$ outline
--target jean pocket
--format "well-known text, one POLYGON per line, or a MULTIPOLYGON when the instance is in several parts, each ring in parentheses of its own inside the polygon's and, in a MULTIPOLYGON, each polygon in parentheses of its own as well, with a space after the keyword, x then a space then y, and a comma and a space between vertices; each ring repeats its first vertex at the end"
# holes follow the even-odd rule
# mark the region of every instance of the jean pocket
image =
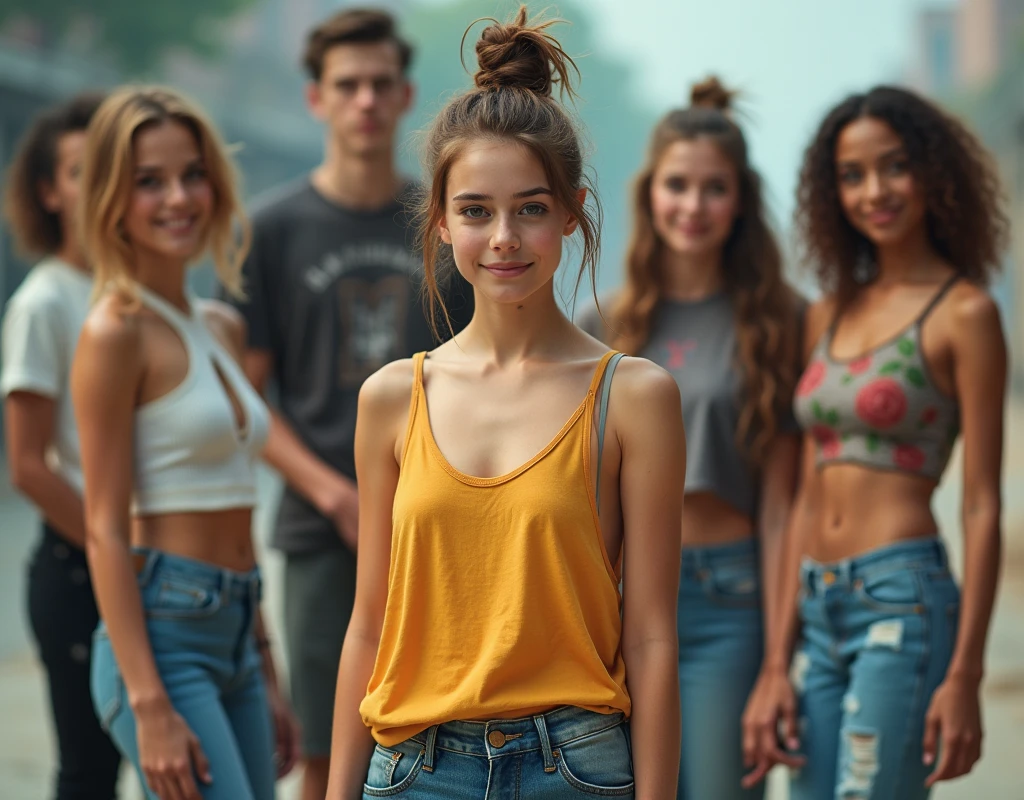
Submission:
POLYGON ((391 797, 402 793, 410 788, 421 771, 424 753, 422 746, 411 740, 389 749, 377 744, 372 754, 363 790, 364 796, 375 797, 391 797))
POLYGON ((98 721, 103 729, 109 733, 114 720, 125 705, 125 697, 123 681, 113 653, 112 647, 105 630, 101 629, 94 634, 90 672, 90 686, 92 698, 98 721))
POLYGON ((760 586, 757 561, 753 557, 720 564, 704 571, 702 577, 705 594, 714 602, 720 605, 741 608, 756 608, 760 603, 760 586))
POLYGON ((871 609, 891 614, 919 614, 923 611, 922 588, 917 572, 909 570, 895 570, 876 575, 869 575, 854 581, 854 591, 860 602, 871 609))
POLYGON ((554 751, 559 773, 571 788, 582 793, 600 796, 628 797, 634 794, 634 784, 631 754, 624 722, 604 730, 558 746, 554 751))
POLYGON ((220 593, 205 586, 191 583, 182 578, 158 578, 144 595, 146 616, 157 618, 195 619, 210 616, 218 610, 221 604, 220 593))

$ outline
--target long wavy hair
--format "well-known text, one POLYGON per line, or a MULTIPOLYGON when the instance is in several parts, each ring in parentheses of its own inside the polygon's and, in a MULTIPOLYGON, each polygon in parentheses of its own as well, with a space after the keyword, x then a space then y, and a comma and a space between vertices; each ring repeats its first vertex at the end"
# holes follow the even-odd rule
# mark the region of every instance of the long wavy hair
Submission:
POLYGON ((840 309, 847 305, 860 287, 854 276, 859 261, 874 258, 874 245, 851 225, 840 204, 835 149, 842 131, 857 119, 868 117, 887 123, 902 141, 915 179, 926 202, 926 224, 929 241, 936 252, 964 277, 982 284, 1000 267, 1008 240, 1009 222, 1003 206, 1003 197, 995 163, 982 144, 963 123, 920 96, 898 87, 878 86, 865 93, 851 94, 827 114, 806 151, 801 169, 796 220, 808 261, 814 265, 822 289, 835 296, 840 309))
POLYGON ((238 176, 227 150, 214 126, 199 109, 173 90, 157 87, 125 87, 111 94, 99 108, 89 127, 85 152, 80 203, 87 213, 80 214, 83 242, 94 269, 96 293, 109 289, 132 301, 138 300, 131 243, 121 234, 121 222, 128 209, 133 188, 135 138, 141 130, 169 122, 183 125, 195 137, 213 192, 213 212, 197 258, 207 250, 212 254, 217 278, 231 294, 242 297, 241 266, 249 247, 251 231, 238 194, 238 176))
POLYGON ((733 95, 714 76, 692 87, 690 107, 671 111, 655 126, 644 164, 633 186, 633 228, 627 253, 625 286, 612 305, 608 321, 614 348, 637 355, 649 340, 653 319, 665 291, 664 257, 665 245, 653 226, 651 196, 653 175, 666 150, 676 142, 703 139, 713 142, 737 171, 740 200, 739 213, 723 248, 721 267, 725 290, 734 308, 738 348, 737 359, 743 378, 737 443, 752 462, 761 467, 792 397, 798 370, 798 298, 784 280, 781 251, 767 221, 763 205, 760 176, 750 164, 745 136, 729 114, 733 95))
POLYGON ((444 219, 446 189, 449 171, 470 140, 504 140, 522 145, 542 163, 554 197, 578 222, 576 234, 581 240, 581 263, 576 281, 576 290, 588 272, 593 283, 599 258, 601 209, 587 175, 577 127, 568 113, 553 97, 554 86, 573 98, 572 73, 579 74, 574 63, 547 29, 558 20, 527 20, 526 6, 521 6, 514 18, 504 24, 491 19, 475 46, 479 67, 474 76, 475 87, 454 98, 439 113, 425 135, 424 167, 429 181, 418 206, 419 240, 424 256, 424 284, 428 317, 437 335, 439 322, 451 330, 440 288, 449 280, 455 269, 451 246, 442 242, 437 228, 444 219), (586 199, 581 203, 577 193, 580 188, 587 188, 586 199))

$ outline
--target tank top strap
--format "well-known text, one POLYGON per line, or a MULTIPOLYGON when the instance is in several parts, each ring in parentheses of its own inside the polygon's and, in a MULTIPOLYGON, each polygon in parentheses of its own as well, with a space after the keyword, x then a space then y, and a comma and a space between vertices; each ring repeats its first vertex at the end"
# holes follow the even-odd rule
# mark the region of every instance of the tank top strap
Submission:
POLYGON ((426 355, 425 351, 416 353, 412 356, 413 368, 413 378, 405 437, 401 456, 403 465, 410 451, 410 447, 418 421, 422 419, 427 420, 425 394, 423 387, 423 366, 426 355))
POLYGON ((608 351, 600 360, 596 369, 587 395, 583 431, 585 472, 588 482, 591 481, 591 465, 595 462, 591 450, 591 432, 593 428, 595 409, 599 415, 598 446, 594 477, 596 481, 595 500, 599 507, 599 480, 603 452, 604 432, 607 415, 607 405, 610 393, 610 385, 611 373, 623 355, 616 351, 608 351), (600 405, 598 403, 600 389, 600 405))
POLYGON ((943 299, 952 287, 961 279, 961 274, 955 274, 943 284, 933 297, 923 309, 915 321, 916 326, 920 328, 931 313, 943 299))
POLYGON ((186 293, 186 298, 189 304, 190 310, 188 315, 161 296, 144 286, 137 287, 141 303, 159 316, 178 334, 187 350, 192 351, 198 347, 202 341, 202 337, 198 335, 197 326, 202 327, 204 323, 196 317, 195 299, 190 293, 186 293))

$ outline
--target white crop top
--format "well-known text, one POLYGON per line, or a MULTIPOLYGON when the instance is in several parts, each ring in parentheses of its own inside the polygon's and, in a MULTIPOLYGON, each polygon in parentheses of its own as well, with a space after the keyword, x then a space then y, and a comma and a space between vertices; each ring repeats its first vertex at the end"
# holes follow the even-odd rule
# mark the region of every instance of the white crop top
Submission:
POLYGON ((167 394, 136 408, 134 424, 135 462, 133 513, 137 515, 253 507, 256 502, 255 463, 269 433, 269 411, 238 365, 207 328, 193 298, 189 296, 190 315, 185 313, 141 285, 139 291, 142 303, 163 318, 180 337, 188 354, 188 370, 184 380, 167 394), (238 431, 232 403, 218 370, 239 402, 244 414, 244 430, 238 431))

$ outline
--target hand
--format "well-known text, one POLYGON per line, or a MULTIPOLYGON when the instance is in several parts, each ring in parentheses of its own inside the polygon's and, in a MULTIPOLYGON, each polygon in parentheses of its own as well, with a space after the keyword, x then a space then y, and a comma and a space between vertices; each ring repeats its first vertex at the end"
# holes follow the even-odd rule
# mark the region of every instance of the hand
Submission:
POLYGON ((162 800, 202 800, 194 778, 196 774, 204 784, 212 784, 208 761, 198 739, 181 716, 168 703, 162 708, 136 714, 137 738, 141 770, 150 789, 162 800))
POLYGON ((355 552, 358 544, 358 494, 355 483, 346 478, 340 476, 321 512, 332 520, 339 535, 345 545, 355 552))
POLYGON ((764 779, 768 772, 778 763, 796 769, 804 764, 805 758, 792 752, 799 748, 796 699, 789 678, 784 672, 772 671, 760 675, 750 696, 742 720, 742 747, 745 767, 752 770, 740 781, 743 788, 751 788, 764 779), (780 745, 780 728, 785 740, 785 751, 780 745))
POLYGON ((941 756, 938 765, 924 783, 929 788, 939 781, 952 779, 968 774, 981 756, 981 748, 983 736, 978 683, 972 680, 947 676, 946 680, 935 691, 926 716, 923 743, 923 761, 926 766, 934 763, 938 746, 941 741, 941 756))
POLYGON ((299 754, 300 728, 298 722, 286 700, 281 696, 280 692, 275 689, 268 692, 268 701, 275 729, 275 753, 274 757, 278 779, 282 778, 289 774, 297 763, 299 754))

